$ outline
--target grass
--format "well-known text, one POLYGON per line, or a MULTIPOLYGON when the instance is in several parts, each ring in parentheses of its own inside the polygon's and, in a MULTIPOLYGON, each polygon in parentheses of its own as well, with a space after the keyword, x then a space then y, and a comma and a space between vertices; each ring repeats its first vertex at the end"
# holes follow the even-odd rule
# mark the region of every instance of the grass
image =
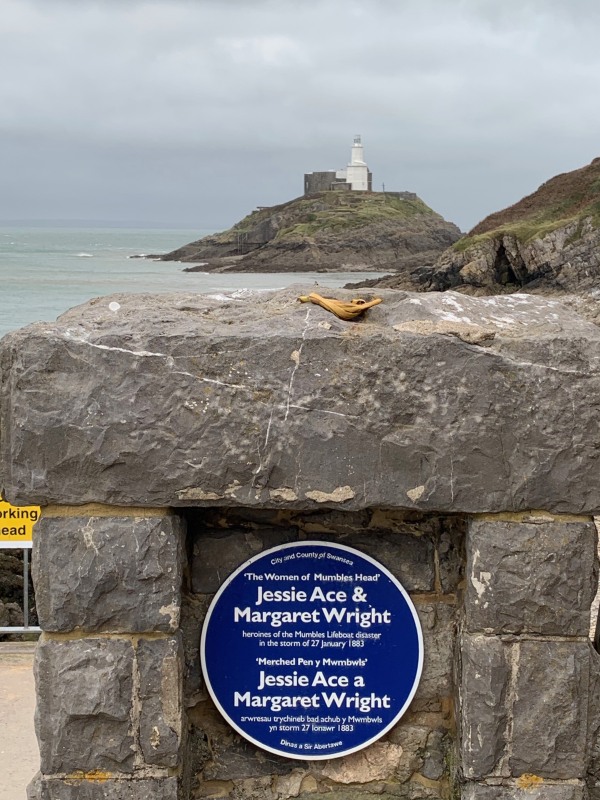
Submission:
POLYGON ((455 252, 464 252, 472 247, 502 235, 512 235, 520 242, 524 244, 536 238, 541 238, 556 230, 577 221, 577 228, 568 238, 565 244, 570 245, 580 239, 583 234, 583 228, 584 220, 591 219, 593 227, 600 227, 600 203, 597 203, 595 209, 588 207, 583 211, 573 216, 566 216, 553 218, 552 214, 540 215, 531 218, 502 225, 497 228, 476 235, 463 237, 452 245, 455 252))
POLYGON ((275 237, 275 241, 311 237, 320 231, 336 233, 371 224, 378 221, 393 220, 402 221, 422 215, 440 217, 420 199, 403 199, 391 194, 359 192, 324 192, 314 196, 298 198, 281 205, 253 211, 230 229, 208 237, 214 242, 222 244, 235 244, 240 236, 251 236, 256 227, 274 217, 278 218, 280 229, 275 237))
POLYGON ((480 223, 467 235, 453 245, 455 251, 462 252, 480 243, 504 234, 513 234, 518 241, 525 243, 535 238, 541 238, 554 230, 576 222, 576 228, 567 241, 570 245, 583 236, 584 220, 589 219, 593 227, 600 228, 600 159, 595 159, 592 163, 583 168, 556 176, 542 185, 537 191, 510 207, 489 216, 480 223))
POLYGON ((297 203, 295 219, 290 220, 291 224, 280 229, 274 241, 312 237, 318 233, 324 232, 336 234, 382 221, 402 221, 419 216, 426 215, 439 216, 420 200, 406 200, 377 193, 341 193, 327 192, 317 201, 311 198, 297 203))

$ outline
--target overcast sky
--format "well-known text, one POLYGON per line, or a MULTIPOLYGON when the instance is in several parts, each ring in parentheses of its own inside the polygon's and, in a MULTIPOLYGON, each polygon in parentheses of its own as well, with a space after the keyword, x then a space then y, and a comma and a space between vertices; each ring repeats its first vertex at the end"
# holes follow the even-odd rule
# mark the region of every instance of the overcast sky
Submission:
POLYGON ((74 219, 155 222, 205 229, 227 227, 256 206, 280 203, 302 194, 303 172, 345 167, 354 134, 361 133, 375 189, 416 191, 431 207, 466 230, 489 213, 517 201, 553 175, 584 165, 600 154, 600 2, 589 0, 0 0, 0 219, 74 219))

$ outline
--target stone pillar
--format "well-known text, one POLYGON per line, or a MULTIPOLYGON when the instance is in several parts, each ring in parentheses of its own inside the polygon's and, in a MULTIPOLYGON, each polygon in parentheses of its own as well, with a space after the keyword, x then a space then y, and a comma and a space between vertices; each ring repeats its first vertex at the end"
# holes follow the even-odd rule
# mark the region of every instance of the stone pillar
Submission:
POLYGON ((38 615, 43 632, 36 652, 35 673, 37 692, 36 728, 41 752, 41 771, 27 788, 31 800, 177 800, 183 733, 182 672, 182 649, 179 632, 184 541, 183 522, 163 509, 93 506, 47 508, 36 528, 33 553, 33 567, 38 615))
POLYGON ((505 515, 474 517, 468 528, 465 612, 460 645, 460 692, 461 764, 464 781, 462 800, 583 800, 588 769, 590 697, 597 665, 589 640, 590 608, 595 593, 597 576, 596 530, 590 517, 555 517, 545 514, 505 515))

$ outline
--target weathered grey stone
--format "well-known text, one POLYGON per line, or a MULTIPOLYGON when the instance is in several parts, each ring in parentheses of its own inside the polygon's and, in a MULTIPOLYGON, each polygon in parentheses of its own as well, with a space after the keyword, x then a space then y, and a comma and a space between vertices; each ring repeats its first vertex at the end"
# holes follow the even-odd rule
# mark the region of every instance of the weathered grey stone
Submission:
POLYGON ((431 732, 427 727, 408 724, 403 720, 390 731, 387 738, 393 743, 400 745, 402 751, 397 760, 395 776, 400 783, 405 783, 415 772, 420 772, 423 766, 424 756, 428 737, 431 732))
POLYGON ((200 593, 215 593, 223 581, 240 565, 263 550, 296 540, 299 534, 295 528, 280 529, 261 528, 257 530, 244 530, 238 529, 223 531, 208 529, 194 531, 194 544, 192 566, 192 591, 200 593))
POLYGON ((177 630, 180 613, 183 552, 183 521, 177 516, 151 517, 123 517, 44 517, 38 522, 34 539, 33 564, 37 608, 41 627, 47 631, 68 631, 72 630, 124 632, 170 631, 177 630))
MULTIPOLYGON (((297 796, 297 800, 437 800, 441 797, 440 790, 434 787, 428 787, 416 781, 399 785, 391 783, 374 782, 373 784, 355 787, 338 786, 336 785, 324 787, 324 791, 314 792, 303 792, 297 796)), ((258 795, 262 799, 265 795, 258 795)))
POLYGON ((515 699, 512 707, 513 719, 511 755, 509 761, 511 774, 517 776, 528 773, 551 779, 584 778, 587 766, 586 749, 588 719, 590 662, 588 642, 527 641, 515 646, 516 670, 515 699))
POLYGON ((597 777, 589 774, 586 780, 586 785, 587 791, 586 800, 599 800, 600 796, 600 779, 597 777))
POLYGON ((140 705, 139 741, 145 763, 159 766, 170 767, 178 767, 183 724, 182 665, 182 648, 179 636, 168 639, 150 640, 139 640, 136 650, 136 659, 139 677, 138 693, 140 705))
POLYGON ((595 594, 597 579, 596 529, 592 521, 564 522, 541 518, 540 524, 485 519, 472 521, 469 528, 467 554, 466 618, 468 630, 501 633, 535 633, 551 635, 588 635, 591 603, 595 594))
POLYGON ((543 782, 538 785, 533 785, 522 788, 515 786, 491 786, 475 783, 468 783, 463 787, 461 796, 462 800, 584 800, 583 786, 577 785, 550 785, 543 782))
POLYGON ((464 577, 465 544, 467 527, 466 520, 462 518, 451 517, 442 518, 438 544, 438 559, 441 592, 448 593, 456 592, 464 577))
MULTIPOLYGON (((36 324, 3 337, 0 355, 2 377, 0 481, 9 502, 76 504, 95 501, 117 505, 187 506, 194 505, 363 508, 380 507, 463 512, 543 509, 586 514, 600 509, 600 450, 596 447, 600 397, 600 330, 554 300, 522 295, 475 298, 452 293, 410 294, 382 290, 383 301, 356 324, 339 320, 322 308, 295 302, 308 287, 294 287, 244 300, 192 295, 120 296, 92 301, 51 323, 36 324)), ((352 298, 352 291, 335 290, 340 297, 352 298)))
POLYGON ((377 741, 367 748, 341 758, 319 762, 313 768, 313 773, 322 775, 333 782, 340 784, 371 784, 376 781, 383 781, 393 779, 396 767, 402 755, 402 747, 389 741, 377 741))
POLYGON ((187 698, 194 696, 201 688, 203 681, 201 673, 200 656, 200 642, 203 622, 211 599, 210 595, 202 595, 186 594, 183 599, 181 619, 181 627, 184 655, 184 693, 187 698))
POLYGON ((438 781, 442 778, 447 769, 446 758, 448 743, 447 732, 442 730, 434 730, 429 734, 424 759, 424 763, 421 772, 426 779, 438 781))
POLYGON ((203 735, 207 741, 210 758, 200 765, 201 781, 221 781, 240 780, 288 773, 306 762, 300 762, 269 753, 257 747, 235 732, 226 722, 210 701, 197 704, 188 714, 192 724, 192 739, 197 739, 199 734, 203 735))
POLYGON ((89 771, 93 770, 131 772, 134 765, 134 741, 131 728, 132 698, 133 648, 131 643, 124 640, 90 639, 59 641, 42 639, 37 645, 34 669, 37 689, 36 730, 40 747, 41 769, 43 774, 68 773, 78 770, 89 771))
POLYGON ((461 714, 461 752, 463 772, 466 778, 475 779, 486 777, 495 771, 504 753, 506 742, 507 714, 506 701, 510 672, 507 660, 506 646, 497 638, 488 636, 463 634, 461 644, 461 667, 460 690, 461 714))
POLYGON ((590 677, 588 735, 589 756, 587 782, 589 800, 600 800, 600 656, 596 650, 590 646, 590 677))
POLYGON ((27 795, 28 800, 178 800, 178 785, 177 778, 173 777, 123 780, 97 780, 59 779, 51 778, 38 774, 28 786, 27 795))
POLYGON ((425 656, 422 675, 413 703, 418 703, 424 700, 437 700, 450 696, 453 692, 453 653, 457 610, 455 606, 442 603, 435 604, 417 604, 416 609, 422 626, 425 656))
MULTIPOLYGON (((397 530, 400 526, 405 533, 410 526, 398 522, 394 517, 393 512, 387 513, 372 509, 349 512, 325 508, 321 510, 314 510, 296 517, 296 521, 309 538, 313 538, 315 534, 334 534, 339 535, 352 534, 359 530, 365 530, 373 525, 377 527, 384 527, 391 530, 397 530), (386 525, 378 525, 374 520, 382 513, 385 518, 386 525), (393 524, 389 524, 393 518, 393 524)), ((397 516, 401 515, 396 511, 397 516)))
POLYGON ((358 532, 340 537, 321 535, 314 535, 315 540, 334 540, 363 552, 381 562, 397 578, 407 591, 422 592, 432 592, 435 586, 434 542, 430 536, 411 536, 373 529, 366 531, 358 532))

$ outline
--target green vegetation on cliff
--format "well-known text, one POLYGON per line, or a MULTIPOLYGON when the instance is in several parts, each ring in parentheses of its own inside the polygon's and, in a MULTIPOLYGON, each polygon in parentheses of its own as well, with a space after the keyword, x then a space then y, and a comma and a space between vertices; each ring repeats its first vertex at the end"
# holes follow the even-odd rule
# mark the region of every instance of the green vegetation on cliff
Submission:
POLYGON ((519 241, 523 243, 542 237, 556 229, 564 227, 574 221, 578 223, 573 239, 581 235, 583 220, 589 219, 594 228, 600 228, 600 158, 596 158, 589 165, 574 171, 557 175, 545 183, 537 190, 510 207, 490 215, 471 230, 468 234, 453 245, 454 252, 463 252, 483 241, 507 234, 512 235, 519 241))
POLYGON ((252 212, 228 230, 216 235, 215 239, 223 243, 235 240, 241 235, 252 235, 257 227, 272 218, 274 214, 281 215, 281 225, 274 238, 277 242, 283 242, 289 237, 295 238, 314 235, 323 232, 337 233, 382 221, 404 221, 418 215, 431 215, 442 219, 419 198, 411 193, 388 193, 340 192, 324 192, 313 196, 299 198, 278 206, 258 209, 252 212))
POLYGON ((166 255, 162 259, 202 263, 202 268, 219 270, 269 272, 277 271, 396 270, 407 260, 431 262, 460 236, 459 229, 428 207, 416 194, 409 192, 373 192, 329 191, 296 199, 280 205, 257 209, 227 230, 193 242, 166 255))

